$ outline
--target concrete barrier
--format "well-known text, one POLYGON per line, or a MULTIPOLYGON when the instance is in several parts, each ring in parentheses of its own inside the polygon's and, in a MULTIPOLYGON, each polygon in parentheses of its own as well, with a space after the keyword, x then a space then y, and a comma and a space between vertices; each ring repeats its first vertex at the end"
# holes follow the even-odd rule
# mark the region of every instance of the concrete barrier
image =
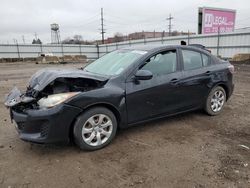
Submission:
POLYGON ((87 56, 83 55, 64 55, 63 57, 51 56, 40 56, 36 58, 35 57, 17 58, 0 58, 0 63, 4 63, 19 62, 29 62, 46 63, 78 63, 78 62, 82 63, 86 63, 87 61, 87 56))
POLYGON ((27 62, 33 62, 37 61, 37 58, 27 57, 22 59, 24 60, 22 61, 27 62))
POLYGON ((232 61, 236 62, 249 61, 250 61, 250 53, 239 53, 241 54, 237 54, 233 56, 232 61))
POLYGON ((60 57, 60 62, 75 62, 76 61, 73 55, 65 55, 62 57, 60 57))
POLYGON ((59 58, 56 56, 40 56, 36 58, 36 61, 39 63, 59 63, 59 58))
POLYGON ((59 57, 60 64, 61 63, 78 63, 76 62, 86 63, 87 61, 87 57, 84 55, 64 55, 63 57, 59 57))
POLYGON ((87 61, 87 56, 85 55, 75 55, 76 62, 77 61, 82 63, 86 63, 87 61))
POLYGON ((2 63, 6 63, 19 62, 23 62, 23 58, 1 58, 0 62, 2 63))

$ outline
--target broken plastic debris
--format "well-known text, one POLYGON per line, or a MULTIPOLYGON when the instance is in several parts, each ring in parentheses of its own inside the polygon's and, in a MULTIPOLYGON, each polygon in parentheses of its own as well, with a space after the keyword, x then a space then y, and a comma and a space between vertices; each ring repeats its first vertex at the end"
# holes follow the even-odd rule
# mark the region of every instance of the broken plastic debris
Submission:
POLYGON ((239 170, 234 170, 234 172, 238 174, 239 172, 239 170))
POLYGON ((21 97, 20 99, 21 94, 20 90, 16 87, 14 87, 11 91, 5 98, 5 103, 4 101, 5 106, 10 107, 16 105, 18 103, 20 103, 21 99, 21 97))
POLYGON ((242 145, 237 145, 244 148, 248 150, 250 149, 248 146, 244 145, 240 144, 242 145))

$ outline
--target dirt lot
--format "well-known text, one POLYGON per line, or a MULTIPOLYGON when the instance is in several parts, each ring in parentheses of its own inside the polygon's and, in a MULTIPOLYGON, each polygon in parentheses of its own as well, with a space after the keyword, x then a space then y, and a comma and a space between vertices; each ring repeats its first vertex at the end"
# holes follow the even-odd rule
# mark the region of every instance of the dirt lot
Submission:
MULTIPOLYGON (((51 67, 55 65, 23 64, 0 64, 0 158, 0 187, 100 187, 193 187, 250 187, 250 148, 250 122, 250 66, 244 65, 236 66, 235 82, 236 86, 234 94, 226 105, 222 115, 211 117, 200 111, 177 116, 120 131, 112 144, 104 149, 93 152, 85 152, 72 145, 56 146, 33 145, 19 140, 14 125, 10 121, 8 111, 3 105, 4 95, 16 84, 19 88, 24 89, 30 75, 40 68, 47 66, 51 67)), ((81 67, 76 65, 56 65, 61 67, 81 67)))

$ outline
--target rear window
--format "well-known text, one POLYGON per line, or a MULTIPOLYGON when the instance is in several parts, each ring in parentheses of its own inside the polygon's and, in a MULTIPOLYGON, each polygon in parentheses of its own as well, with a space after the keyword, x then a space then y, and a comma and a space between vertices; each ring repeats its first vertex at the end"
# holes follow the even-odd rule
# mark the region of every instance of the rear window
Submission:
POLYGON ((207 55, 203 54, 202 55, 203 66, 208 66, 209 64, 209 57, 207 55))
POLYGON ((187 50, 182 50, 183 60, 184 66, 184 70, 191 70, 201 68, 203 65, 202 57, 200 53, 198 52, 187 50))

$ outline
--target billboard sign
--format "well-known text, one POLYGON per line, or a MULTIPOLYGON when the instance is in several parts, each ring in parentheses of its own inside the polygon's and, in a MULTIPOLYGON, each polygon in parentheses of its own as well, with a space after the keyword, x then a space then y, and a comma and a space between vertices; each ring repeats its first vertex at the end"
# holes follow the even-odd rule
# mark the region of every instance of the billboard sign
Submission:
POLYGON ((203 9, 202 7, 202 34, 204 34, 217 33, 218 31, 222 33, 235 31, 234 30, 235 24, 236 11, 234 10, 222 9, 212 8, 208 8, 204 7, 203 9))

